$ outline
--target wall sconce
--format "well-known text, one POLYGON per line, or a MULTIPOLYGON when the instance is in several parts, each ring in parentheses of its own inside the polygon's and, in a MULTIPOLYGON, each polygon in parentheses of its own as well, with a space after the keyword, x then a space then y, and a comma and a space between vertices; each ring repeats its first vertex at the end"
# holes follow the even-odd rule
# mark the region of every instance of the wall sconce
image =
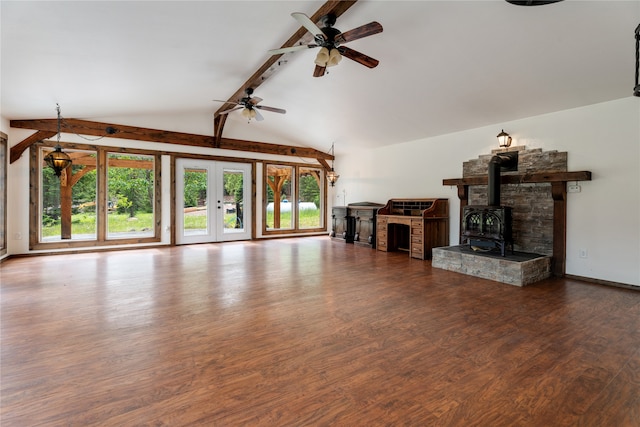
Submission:
POLYGON ((639 80, 640 66, 640 23, 635 31, 636 49, 635 75, 635 83, 633 95, 640 98, 640 84, 639 80))
POLYGON ((61 177, 61 172, 72 164, 72 161, 69 155, 63 152, 60 145, 60 141, 61 117, 60 108, 57 103, 57 144, 54 150, 47 155, 44 159, 47 164, 53 169, 57 177, 61 177))
POLYGON ((509 135, 508 133, 504 132, 503 128, 500 133, 497 136, 499 142, 499 146, 502 148, 506 148, 510 146, 512 141, 512 139, 509 135))
MULTIPOLYGON (((332 187, 334 187, 336 182, 339 178, 339 176, 334 170, 334 160, 333 161, 332 159, 331 168, 327 173, 327 179, 331 186, 332 187)), ((334 155, 334 145, 332 142, 331 153, 333 157, 334 155)))

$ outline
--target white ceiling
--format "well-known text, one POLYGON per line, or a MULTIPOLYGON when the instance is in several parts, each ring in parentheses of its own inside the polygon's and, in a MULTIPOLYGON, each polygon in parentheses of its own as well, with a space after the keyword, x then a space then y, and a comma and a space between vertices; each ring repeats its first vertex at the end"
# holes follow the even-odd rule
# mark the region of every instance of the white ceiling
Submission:
MULTIPOLYGON (((316 49, 289 54, 277 73, 257 88, 254 95, 263 98, 263 105, 287 109, 286 116, 263 111, 264 121, 247 123, 237 111, 228 116, 223 137, 307 146, 326 152, 334 141, 337 153, 354 148, 383 146, 631 96, 634 83, 635 61, 634 31, 640 20, 640 1, 589 1, 569 0, 545 6, 518 7, 501 0, 475 1, 359 1, 338 19, 336 25, 342 32, 375 20, 383 25, 384 32, 346 44, 381 61, 379 66, 371 70, 346 58, 321 79, 312 77, 316 49)), ((211 100, 228 98, 269 58, 268 49, 279 48, 300 26, 289 14, 300 11, 312 16, 324 1, 21 1, 1 0, 1 115, 8 119, 56 118, 55 103, 60 103, 63 116, 185 132, 213 135, 213 113, 222 105, 211 100)))

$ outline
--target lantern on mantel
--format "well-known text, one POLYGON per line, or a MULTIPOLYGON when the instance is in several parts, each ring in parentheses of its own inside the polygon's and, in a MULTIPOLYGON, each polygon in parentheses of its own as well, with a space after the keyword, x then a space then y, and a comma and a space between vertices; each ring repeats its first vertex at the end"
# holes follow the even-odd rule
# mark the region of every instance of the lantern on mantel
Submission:
POLYGON ((499 142, 499 146, 502 148, 507 148, 511 145, 512 139, 508 133, 504 132, 503 128, 500 133, 497 136, 499 142))

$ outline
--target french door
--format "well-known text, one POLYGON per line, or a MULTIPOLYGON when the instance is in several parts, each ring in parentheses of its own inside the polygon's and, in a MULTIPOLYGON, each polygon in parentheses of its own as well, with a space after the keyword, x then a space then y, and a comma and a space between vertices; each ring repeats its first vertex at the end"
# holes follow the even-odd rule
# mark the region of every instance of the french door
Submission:
POLYGON ((176 244, 183 244, 251 239, 251 164, 193 159, 176 159, 176 244))

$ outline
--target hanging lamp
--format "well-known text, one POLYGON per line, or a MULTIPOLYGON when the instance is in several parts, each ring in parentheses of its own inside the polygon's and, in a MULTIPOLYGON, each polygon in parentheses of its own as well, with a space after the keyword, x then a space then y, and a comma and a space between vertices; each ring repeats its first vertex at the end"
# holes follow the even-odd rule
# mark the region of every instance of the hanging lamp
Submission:
MULTIPOLYGON (((335 172, 333 165, 334 167, 334 160, 332 159, 331 167, 329 171, 327 173, 327 179, 331 186, 332 187, 334 187, 336 182, 339 179, 339 175, 335 172)), ((331 150, 331 154, 334 158, 334 145, 332 142, 331 150)))
POLYGON ((54 151, 50 152, 44 159, 48 166, 50 166, 54 171, 57 177, 60 177, 63 170, 70 166, 72 163, 70 156, 62 151, 60 144, 60 139, 61 135, 60 131, 61 127, 61 112, 60 108, 58 104, 56 104, 57 116, 57 144, 54 149, 54 151))

